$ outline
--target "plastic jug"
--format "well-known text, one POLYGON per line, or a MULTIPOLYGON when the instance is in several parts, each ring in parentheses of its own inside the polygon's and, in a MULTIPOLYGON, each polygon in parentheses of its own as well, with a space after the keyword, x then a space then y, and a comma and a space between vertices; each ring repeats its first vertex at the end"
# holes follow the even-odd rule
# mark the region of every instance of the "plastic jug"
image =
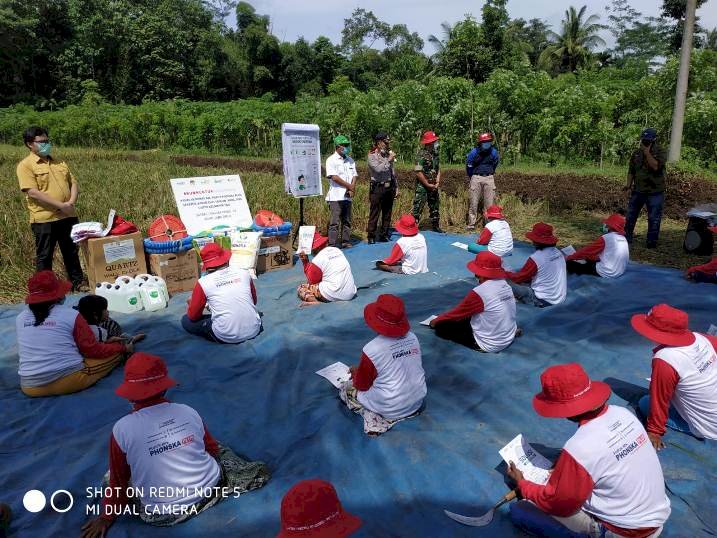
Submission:
POLYGON ((108 282, 101 282, 96 285, 94 294, 103 297, 108 301, 108 310, 115 312, 124 311, 123 307, 122 300, 116 292, 115 294, 115 284, 108 282))
POLYGON ((142 310, 142 303, 137 286, 132 278, 128 276, 121 276, 116 279, 115 284, 105 283, 101 283, 98 287, 96 291, 101 291, 100 295, 104 296, 108 301, 108 309, 116 312, 125 313, 133 313, 142 310))
POLYGON ((169 297, 168 288, 165 280, 158 276, 149 274, 139 274, 134 277, 135 282, 140 286, 140 288, 147 284, 149 284, 158 287, 162 293, 164 299, 168 304, 170 296, 169 297))

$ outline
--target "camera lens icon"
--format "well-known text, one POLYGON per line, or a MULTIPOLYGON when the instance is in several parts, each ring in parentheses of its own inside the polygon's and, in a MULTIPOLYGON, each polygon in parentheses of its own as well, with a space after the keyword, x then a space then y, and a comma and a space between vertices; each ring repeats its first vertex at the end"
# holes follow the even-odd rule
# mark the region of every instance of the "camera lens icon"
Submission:
MULTIPOLYGON (((64 513, 69 511, 74 504, 74 499, 71 493, 63 489, 54 491, 50 498, 50 505, 53 510, 58 513, 64 513)), ((41 511, 46 507, 47 501, 43 492, 39 490, 29 490, 23 497, 23 504, 26 510, 32 513, 37 513, 41 511)))

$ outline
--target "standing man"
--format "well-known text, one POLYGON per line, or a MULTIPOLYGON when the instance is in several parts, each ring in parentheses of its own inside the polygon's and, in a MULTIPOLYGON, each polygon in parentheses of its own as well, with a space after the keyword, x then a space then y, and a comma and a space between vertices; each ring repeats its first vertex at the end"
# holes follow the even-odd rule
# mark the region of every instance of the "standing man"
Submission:
POLYGON ((666 150, 656 144, 657 134, 655 128, 647 128, 642 131, 640 147, 631 156, 627 178, 627 183, 623 190, 631 191, 626 218, 625 235, 628 243, 632 243, 635 224, 643 206, 647 204, 648 219, 647 248, 656 248, 658 239, 664 202, 666 150))
POLYGON ((330 222, 328 230, 328 246, 338 247, 339 235, 341 238, 341 247, 350 249, 352 197, 354 192, 357 173, 354 160, 349 156, 351 150, 350 141, 344 135, 339 135, 334 138, 335 152, 326 161, 326 173, 330 183, 326 198, 330 208, 330 222), (341 225, 341 234, 339 234, 339 225, 341 225))
POLYGON ((424 204, 428 201, 429 213, 432 222, 433 232, 444 233, 440 227, 439 202, 439 190, 441 175, 439 161, 439 137, 432 131, 426 131, 422 136, 420 141, 421 147, 417 155, 415 168, 416 176, 416 186, 412 213, 417 223, 419 223, 424 204))
POLYGON ((469 182, 469 197, 470 195, 467 229, 474 230, 478 216, 478 205, 483 199, 483 211, 494 204, 495 190, 494 174, 500 160, 499 153, 493 145, 493 135, 489 132, 484 132, 479 135, 476 146, 468 153, 466 161, 466 171, 469 182))
POLYGON ((35 126, 28 128, 24 133, 24 142, 31 153, 18 164, 16 171, 20 188, 25 195, 30 217, 31 228, 35 239, 37 271, 52 270, 53 258, 56 244, 59 244, 65 267, 72 285, 73 291, 86 291, 83 274, 78 255, 78 249, 70 237, 72 226, 78 222, 75 207, 79 191, 77 182, 64 161, 54 159, 51 155, 52 147, 46 129, 35 126))
POLYGON ((390 139, 387 133, 379 132, 374 137, 374 145, 368 155, 368 165, 370 176, 370 193, 369 197, 370 205, 369 217, 367 229, 368 244, 374 244, 376 240, 383 242, 389 241, 389 229, 394 200, 398 195, 397 178, 394 169, 394 164, 396 155, 390 148, 390 139), (380 212, 381 216, 381 227, 377 235, 377 227, 380 212))

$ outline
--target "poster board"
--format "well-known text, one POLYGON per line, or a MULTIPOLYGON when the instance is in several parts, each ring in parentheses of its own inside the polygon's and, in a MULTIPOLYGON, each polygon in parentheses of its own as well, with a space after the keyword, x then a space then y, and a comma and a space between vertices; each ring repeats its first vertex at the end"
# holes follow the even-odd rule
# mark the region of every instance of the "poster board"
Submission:
POLYGON ((220 225, 225 225, 233 227, 247 228, 251 226, 253 220, 239 175, 216 176, 185 178, 174 178, 170 181, 175 200, 180 216, 189 234, 194 235, 220 225))
POLYGON ((283 123, 282 128, 283 167, 285 182, 285 192, 297 198, 323 195, 323 188, 321 178, 321 172, 319 126, 314 124, 305 124, 283 123))
POLYGON ((307 255, 310 255, 312 251, 313 240, 315 234, 316 226, 301 226, 298 233, 299 235, 299 242, 297 250, 297 254, 303 253, 307 255))

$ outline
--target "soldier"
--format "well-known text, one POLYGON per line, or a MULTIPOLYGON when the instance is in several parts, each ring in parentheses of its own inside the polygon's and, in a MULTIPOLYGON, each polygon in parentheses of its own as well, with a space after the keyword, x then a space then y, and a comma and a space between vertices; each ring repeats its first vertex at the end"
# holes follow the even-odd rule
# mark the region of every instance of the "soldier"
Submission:
POLYGON ((415 169, 416 173, 416 186, 412 213, 418 223, 424 206, 427 200, 433 229, 436 233, 445 233, 440 229, 439 200, 439 189, 441 176, 439 162, 439 137, 432 131, 426 131, 421 138, 420 143, 422 147, 418 152, 415 169))

